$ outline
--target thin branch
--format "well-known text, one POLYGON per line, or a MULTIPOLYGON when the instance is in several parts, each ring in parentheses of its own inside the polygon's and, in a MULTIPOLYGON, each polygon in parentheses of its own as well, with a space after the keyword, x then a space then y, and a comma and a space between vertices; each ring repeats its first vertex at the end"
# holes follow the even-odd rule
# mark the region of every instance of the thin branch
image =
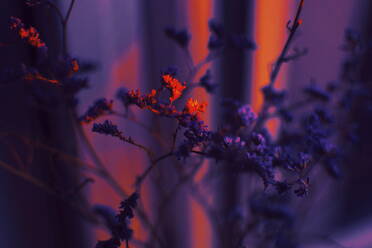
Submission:
POLYGON ((68 22, 70 18, 75 2, 75 0, 71 0, 67 13, 64 19, 62 24, 63 40, 63 51, 64 55, 67 55, 67 28, 68 22))
MULTIPOLYGON (((91 144, 82 127, 78 121, 75 121, 75 125, 80 136, 87 147, 89 152, 91 155, 97 166, 101 169, 102 173, 102 175, 106 181, 114 190, 121 198, 126 198, 129 196, 128 195, 112 175, 107 169, 99 157, 93 145, 91 144)), ((142 209, 138 208, 135 209, 136 213, 138 214, 139 218, 144 226, 148 226, 147 227, 150 231, 154 229, 155 228, 150 221, 148 217, 142 209)), ((158 240, 159 244, 163 244, 161 240, 157 235, 156 238, 158 240)), ((76 113, 73 113, 74 120, 78 120, 76 113)))
POLYGON ((173 155, 173 152, 169 152, 153 160, 151 160, 151 164, 141 175, 137 177, 136 183, 136 187, 138 191, 139 190, 142 184, 145 179, 149 174, 156 166, 159 162, 173 155))
POLYGON ((120 138, 119 139, 127 143, 137 147, 141 149, 146 152, 146 153, 148 156, 150 160, 151 161, 152 161, 153 155, 154 153, 147 147, 136 142, 130 137, 126 137, 123 135, 121 135, 116 137, 120 138))
POLYGON ((50 7, 55 10, 59 18, 62 25, 63 27, 64 25, 64 19, 66 18, 64 18, 62 13, 58 7, 52 2, 51 1, 47 1, 46 4, 50 6, 48 7, 50 7))
POLYGON ((298 28, 301 24, 300 16, 303 8, 304 2, 304 0, 301 0, 297 9, 295 19, 291 27, 289 28, 288 28, 290 33, 282 51, 275 64, 274 68, 271 73, 270 76, 270 81, 269 86, 273 86, 280 71, 282 64, 286 61, 285 59, 287 55, 287 53, 290 47, 291 43, 298 28))
POLYGON ((51 153, 59 156, 63 159, 68 161, 73 162, 72 165, 76 165, 80 168, 89 170, 94 173, 98 175, 102 173, 93 165, 83 161, 81 159, 77 158, 57 149, 49 146, 40 142, 27 137, 16 134, 8 133, 0 133, 0 137, 5 136, 11 136, 17 138, 21 140, 27 145, 38 147, 47 151, 51 153))
POLYGON ((58 198, 62 200, 72 208, 77 211, 80 215, 90 222, 96 224, 100 223, 98 221, 93 215, 89 214, 85 211, 87 209, 65 200, 52 189, 46 184, 29 174, 24 172, 24 171, 17 169, 13 166, 6 163, 2 161, 0 161, 0 167, 2 168, 11 174, 12 174, 28 182, 37 187, 45 192, 50 195, 58 198))
POLYGON ((71 15, 74 5, 76 1, 75 0, 71 0, 66 16, 64 20, 65 25, 67 24, 71 15))
MULTIPOLYGON (((273 87, 280 71, 281 67, 286 61, 287 53, 289 49, 298 28, 301 24, 302 22, 300 19, 301 14, 304 4, 304 0, 301 0, 299 4, 296 12, 295 19, 291 27, 289 27, 290 22, 288 22, 287 27, 289 31, 290 32, 286 42, 279 56, 274 65, 274 67, 270 75, 270 80, 268 84, 269 87, 273 87)), ((266 102, 264 102, 263 106, 259 114, 258 119, 254 128, 254 130, 257 130, 261 128, 264 124, 267 119, 270 106, 271 105, 266 102)))

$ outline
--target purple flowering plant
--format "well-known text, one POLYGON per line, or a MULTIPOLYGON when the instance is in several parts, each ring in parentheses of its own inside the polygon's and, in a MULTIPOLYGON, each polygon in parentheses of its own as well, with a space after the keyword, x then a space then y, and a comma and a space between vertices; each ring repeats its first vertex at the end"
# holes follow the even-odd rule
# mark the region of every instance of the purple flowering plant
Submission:
MULTIPOLYGON (((362 98, 372 101, 363 91, 364 85, 354 78, 357 64, 350 62, 356 60, 362 52, 361 38, 351 31, 347 31, 343 50, 351 56, 345 61, 341 81, 328 84, 325 89, 313 83, 305 87, 300 102, 290 102, 286 91, 275 89, 275 83, 282 65, 306 54, 306 50, 296 50, 291 54, 291 44, 302 22, 300 17, 305 1, 300 1, 293 21, 288 23, 288 37, 281 53, 274 64, 268 84, 262 88, 264 102, 261 110, 256 114, 249 105, 230 99, 223 99, 221 108, 226 112, 227 117, 217 130, 212 130, 202 121, 202 114, 208 105, 188 96, 192 89, 199 86, 212 94, 218 90, 218 85, 212 82, 212 73, 209 69, 198 83, 190 83, 202 66, 213 60, 229 45, 243 49, 255 49, 255 44, 244 36, 227 34, 221 25, 215 21, 208 22, 211 34, 208 44, 210 54, 198 64, 194 65, 185 83, 178 78, 177 69, 170 67, 160 74, 159 87, 143 94, 137 89, 118 88, 116 100, 98 99, 84 114, 78 114, 76 110, 78 92, 88 87, 88 81, 79 75, 80 66, 78 60, 69 56, 66 47, 66 31, 69 18, 75 1, 72 0, 65 16, 51 0, 39 1, 26 1, 29 6, 48 5, 58 14, 62 25, 64 44, 64 55, 54 64, 47 63, 48 49, 35 28, 26 26, 19 18, 11 17, 10 28, 23 40, 38 51, 40 62, 35 68, 24 64, 7 75, 1 83, 8 83, 16 78, 22 80, 33 89, 36 101, 47 102, 48 91, 52 86, 63 93, 76 122, 76 129, 96 164, 90 165, 79 159, 70 157, 43 144, 28 141, 52 153, 57 153, 74 163, 106 180, 123 199, 116 213, 102 206, 91 207, 87 214, 77 203, 68 203, 90 221, 104 225, 112 236, 108 240, 98 241, 95 248, 118 248, 122 243, 129 247, 131 242, 146 247, 167 247, 145 210, 140 197, 141 186, 162 161, 174 158, 184 165, 181 169, 177 186, 166 196, 165 203, 175 196, 182 186, 189 187, 191 196, 204 208, 218 236, 223 221, 214 205, 209 203, 194 178, 203 161, 210 161, 210 167, 226 167, 238 175, 249 174, 260 178, 264 186, 261 191, 249 196, 250 218, 244 218, 233 238, 237 247, 245 247, 247 238, 264 226, 265 234, 256 237, 256 247, 275 247, 280 248, 299 247, 300 242, 293 227, 295 218, 291 205, 293 197, 306 197, 311 191, 312 180, 311 173, 314 167, 321 166, 335 179, 342 175, 341 167, 353 146, 347 144, 358 139, 355 129, 359 123, 353 123, 343 111, 359 106, 362 98), (91 125, 92 132, 113 137, 143 150, 149 161, 149 166, 137 178, 131 194, 125 192, 100 159, 83 130, 82 125, 91 125), (141 144, 110 120, 110 116, 119 116, 147 128, 133 116, 132 108, 137 108, 176 124, 176 130, 171 136, 172 141, 165 154, 156 154, 151 147, 141 144), (149 232, 149 239, 145 241, 134 240, 130 222, 135 216, 149 232), (281 125, 278 133, 274 138, 267 129, 267 122, 274 118, 279 118, 281 125), (115 108, 118 103, 126 109, 123 114, 115 108), (340 151, 341 143, 344 150, 340 151)), ((165 35, 187 52, 191 37, 187 30, 177 30, 173 28, 165 28, 165 35)), ((1 162, 1 166, 11 173, 18 175, 55 195, 53 189, 26 173, 1 162)), ((209 183, 207 179, 198 184, 209 183)), ((208 178, 214 173, 207 173, 208 178)))

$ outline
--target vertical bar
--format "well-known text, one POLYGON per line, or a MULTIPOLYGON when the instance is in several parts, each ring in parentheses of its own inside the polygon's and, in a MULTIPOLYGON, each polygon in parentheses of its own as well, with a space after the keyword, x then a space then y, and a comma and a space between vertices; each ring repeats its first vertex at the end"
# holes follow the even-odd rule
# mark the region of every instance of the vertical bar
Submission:
MULTIPOLYGON (((187 8, 188 24, 189 30, 192 35, 192 38, 190 46, 190 53, 196 64, 208 55, 208 51, 207 47, 209 36, 208 21, 212 18, 213 6, 213 0, 189 0, 187 8)), ((212 247, 212 232, 208 217, 201 206, 190 197, 189 200, 191 225, 190 223, 191 241, 191 247, 212 247)), ((203 114, 203 119, 210 127, 210 121, 212 112, 211 99, 209 95, 204 89, 196 88, 193 92, 193 97, 199 101, 207 102, 209 105, 205 114, 203 114)), ((206 162, 196 175, 195 180, 198 181, 198 178, 202 178, 207 171, 207 164, 206 162)), ((195 77, 194 81, 197 81, 206 71, 211 66, 206 64, 195 77)))
MULTIPOLYGON (((226 48, 218 65, 216 71, 220 72, 218 76, 220 88, 219 99, 224 98, 229 98, 243 102, 250 102, 251 66, 252 52, 226 48)), ((241 185, 240 178, 229 169, 227 164, 220 169, 221 180, 217 189, 216 197, 220 208, 219 210, 222 221, 219 235, 216 247, 227 248, 236 246, 235 234, 236 228, 236 220, 231 220, 228 218, 240 202, 241 185)), ((219 0, 217 7, 217 14, 218 18, 222 23, 226 32, 239 35, 244 34, 251 38, 252 37, 254 0, 237 0, 233 1, 219 0)), ((216 112, 215 115, 220 124, 225 118, 220 112, 216 112)))

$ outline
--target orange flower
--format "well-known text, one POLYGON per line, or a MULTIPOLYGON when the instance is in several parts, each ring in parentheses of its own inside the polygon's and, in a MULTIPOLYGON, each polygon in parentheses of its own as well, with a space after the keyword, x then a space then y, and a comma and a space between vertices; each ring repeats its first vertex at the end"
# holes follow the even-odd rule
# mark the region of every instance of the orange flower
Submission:
POLYGON ((44 42, 43 43, 39 37, 40 36, 36 28, 32 27, 28 28, 24 28, 24 25, 20 19, 15 17, 11 17, 11 23, 10 28, 17 31, 20 38, 23 39, 27 40, 27 41, 30 45, 35 47, 37 48, 46 47, 46 45, 44 42))
POLYGON ((185 84, 180 82, 180 81, 168 74, 164 74, 166 75, 162 75, 163 82, 166 88, 170 90, 171 91, 171 95, 169 98, 169 99, 171 103, 181 97, 182 95, 183 90, 187 88, 186 87, 185 84))
POLYGON ((208 103, 199 103, 198 101, 191 98, 189 98, 186 103, 186 105, 184 111, 184 112, 188 114, 195 115, 197 116, 200 113, 206 112, 205 111, 207 104, 208 103))
POLYGON ((78 72, 80 67, 79 68, 79 64, 77 60, 76 59, 72 59, 71 63, 72 67, 72 72, 78 72))

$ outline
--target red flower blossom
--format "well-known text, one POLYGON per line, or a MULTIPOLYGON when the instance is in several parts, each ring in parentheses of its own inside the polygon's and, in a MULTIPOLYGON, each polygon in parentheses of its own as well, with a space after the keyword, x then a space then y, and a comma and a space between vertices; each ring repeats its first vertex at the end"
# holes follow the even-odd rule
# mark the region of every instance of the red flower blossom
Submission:
POLYGON ((166 75, 162 75, 162 78, 164 86, 171 91, 171 95, 169 98, 169 99, 171 103, 181 97, 184 89, 186 89, 185 83, 181 83, 180 81, 168 74, 164 74, 166 75))
POLYGON ((205 112, 205 111, 207 104, 208 103, 200 103, 196 100, 191 98, 189 98, 186 103, 185 107, 184 112, 185 113, 196 116, 198 116, 198 114, 205 112))
POLYGON ((28 29, 24 27, 24 25, 20 19, 15 17, 11 17, 11 22, 10 27, 12 30, 16 30, 20 38, 26 40, 30 45, 35 47, 38 48, 46 47, 46 44, 40 40, 38 31, 33 27, 28 28, 28 29))

